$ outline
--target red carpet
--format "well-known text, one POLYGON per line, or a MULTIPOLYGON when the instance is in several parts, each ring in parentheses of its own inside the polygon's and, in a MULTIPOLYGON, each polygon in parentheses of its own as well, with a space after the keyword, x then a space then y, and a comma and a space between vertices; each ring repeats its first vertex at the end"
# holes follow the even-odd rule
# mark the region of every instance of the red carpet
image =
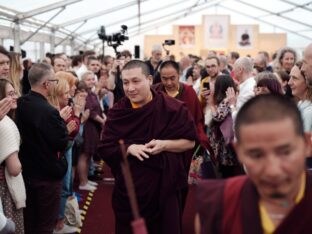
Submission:
MULTIPOLYGON (((98 189, 94 193, 91 203, 87 211, 86 215, 81 232, 83 234, 114 234, 114 224, 115 220, 111 205, 111 199, 113 184, 102 181, 99 184, 98 189)), ((194 234, 194 215, 195 211, 194 202, 195 187, 190 187, 186 205, 183 217, 183 234, 194 234)), ((81 202, 83 203, 86 201, 87 193, 83 193, 84 197, 84 201, 81 202)), ((106 176, 109 169, 105 168, 104 170, 106 176)))

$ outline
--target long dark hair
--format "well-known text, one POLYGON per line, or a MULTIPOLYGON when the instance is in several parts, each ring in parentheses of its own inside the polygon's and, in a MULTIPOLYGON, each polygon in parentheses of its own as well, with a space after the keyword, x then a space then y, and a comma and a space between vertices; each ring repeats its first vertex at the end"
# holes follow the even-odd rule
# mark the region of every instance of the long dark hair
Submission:
POLYGON ((219 105, 226 97, 226 90, 230 87, 234 88, 235 92, 237 91, 236 86, 232 78, 228 75, 222 75, 224 74, 217 76, 215 84, 214 101, 216 105, 219 105))

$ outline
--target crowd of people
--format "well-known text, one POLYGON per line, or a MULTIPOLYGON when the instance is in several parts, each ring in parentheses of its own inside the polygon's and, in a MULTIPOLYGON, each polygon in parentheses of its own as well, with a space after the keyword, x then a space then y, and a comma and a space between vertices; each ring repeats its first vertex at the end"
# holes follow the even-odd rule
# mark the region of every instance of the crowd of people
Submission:
POLYGON ((189 192, 188 178, 196 152, 204 155, 207 164, 199 166, 202 181, 198 180, 195 228, 196 233, 309 233, 312 227, 308 219, 312 209, 311 173, 305 169, 311 167, 312 98, 312 43, 306 47, 301 61, 293 48, 280 48, 272 58, 265 50, 252 57, 242 57, 234 51, 225 56, 212 51, 204 58, 193 55, 183 56, 178 63, 173 56, 162 57, 162 46, 154 45, 150 59, 143 61, 134 59, 127 49, 116 56, 98 55, 93 51, 85 51, 82 55, 69 57, 65 53, 53 54, 47 53, 44 59, 36 63, 22 59, 20 53, 10 52, 0 45, 0 233, 24 233, 29 234, 74 233, 78 230, 79 222, 75 225, 67 222, 65 209, 68 202, 77 199, 78 190, 95 191, 103 178, 97 172, 97 164, 102 158, 110 168, 115 182, 112 198, 112 205, 115 215, 115 233, 120 234, 132 233, 133 213, 121 163, 126 155, 130 167, 140 214, 144 219, 149 234, 182 233, 182 217, 189 192), (78 186, 74 187, 74 180, 78 181, 78 186))

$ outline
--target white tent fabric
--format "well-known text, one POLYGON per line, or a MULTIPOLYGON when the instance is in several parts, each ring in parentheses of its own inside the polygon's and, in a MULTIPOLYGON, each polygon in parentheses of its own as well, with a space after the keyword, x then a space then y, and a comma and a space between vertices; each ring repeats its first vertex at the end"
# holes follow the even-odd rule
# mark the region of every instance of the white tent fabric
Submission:
MULTIPOLYGON (((125 43, 125 47, 136 43, 143 44, 143 35, 150 34, 166 34, 171 33, 171 26, 178 24, 200 24, 202 15, 207 14, 222 14, 231 15, 231 24, 260 24, 260 32, 287 32, 288 45, 300 50, 312 41, 312 1, 302 0, 265 0, 259 1, 237 0, 122 0, 109 1, 105 0, 22 0, 0 0, 0 30, 1 34, 0 38, 13 41, 19 40, 22 48, 30 41, 38 41, 43 40, 51 43, 51 35, 56 35, 53 42, 56 47, 56 51, 63 49, 66 44, 77 50, 83 48, 101 48, 101 41, 98 37, 97 32, 101 25, 105 26, 108 34, 120 31, 120 25, 127 25, 130 40, 125 43), (48 38, 42 39, 43 35, 48 35, 48 38), (22 32, 27 32, 26 34, 21 35, 22 32)), ((50 45, 43 45, 49 49, 50 45)))

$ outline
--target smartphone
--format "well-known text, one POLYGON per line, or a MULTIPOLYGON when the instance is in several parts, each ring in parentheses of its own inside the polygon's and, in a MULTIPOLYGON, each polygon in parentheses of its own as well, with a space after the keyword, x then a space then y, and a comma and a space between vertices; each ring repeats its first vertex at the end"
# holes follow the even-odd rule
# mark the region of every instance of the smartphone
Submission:
POLYGON ((74 102, 72 98, 69 98, 68 102, 68 106, 73 106, 74 104, 74 102))
POLYGON ((208 82, 204 82, 203 85, 203 87, 207 89, 208 90, 210 90, 210 83, 208 82))

